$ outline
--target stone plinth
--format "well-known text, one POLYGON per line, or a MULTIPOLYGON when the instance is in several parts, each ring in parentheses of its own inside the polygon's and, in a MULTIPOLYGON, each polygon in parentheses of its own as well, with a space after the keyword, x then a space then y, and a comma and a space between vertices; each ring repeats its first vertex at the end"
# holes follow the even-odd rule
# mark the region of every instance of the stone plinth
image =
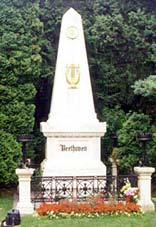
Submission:
POLYGON ((139 194, 139 203, 142 207, 143 211, 154 211, 155 209, 154 203, 152 202, 151 197, 151 174, 155 172, 155 168, 149 167, 135 167, 134 170, 135 172, 138 176, 138 187, 140 191, 139 194))
POLYGON ((16 169, 16 173, 18 177, 19 185, 19 201, 18 201, 16 209, 19 209, 21 215, 22 214, 32 214, 34 210, 33 205, 31 202, 31 188, 30 184, 31 180, 31 176, 33 175, 34 169, 30 168, 26 168, 28 169, 16 169))
POLYGON ((68 132, 64 133, 48 132, 50 133, 44 131, 44 133, 47 137, 46 156, 46 160, 42 164, 43 176, 100 176, 106 175, 106 168, 104 164, 99 160, 101 159, 100 154, 100 138, 101 132, 68 132))

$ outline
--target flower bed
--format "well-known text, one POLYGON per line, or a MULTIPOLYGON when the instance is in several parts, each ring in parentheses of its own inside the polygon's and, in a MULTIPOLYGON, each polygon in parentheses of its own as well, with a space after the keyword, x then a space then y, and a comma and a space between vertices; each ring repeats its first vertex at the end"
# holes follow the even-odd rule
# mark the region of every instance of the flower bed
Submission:
POLYGON ((48 215, 50 219, 51 218, 66 217, 83 217, 81 216, 90 217, 95 217, 104 215, 121 214, 126 214, 130 215, 132 213, 138 214, 141 213, 141 207, 135 203, 127 200, 126 202, 117 202, 113 201, 105 202, 103 199, 96 197, 90 199, 86 202, 79 202, 73 201, 71 202, 67 200, 63 201, 58 202, 60 203, 48 204, 44 203, 40 205, 40 207, 36 209, 37 214, 41 216, 42 215, 48 215))

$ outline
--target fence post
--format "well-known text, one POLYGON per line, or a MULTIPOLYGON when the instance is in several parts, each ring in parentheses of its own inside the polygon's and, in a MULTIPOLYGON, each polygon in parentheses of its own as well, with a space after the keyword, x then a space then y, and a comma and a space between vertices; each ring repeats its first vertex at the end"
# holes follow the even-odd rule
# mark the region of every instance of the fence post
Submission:
POLYGON ((33 175, 34 169, 30 168, 25 168, 27 169, 16 169, 16 173, 18 177, 19 185, 19 200, 17 204, 16 208, 19 209, 20 213, 23 214, 32 214, 34 210, 33 208, 33 204, 31 202, 31 188, 30 184, 31 180, 31 176, 33 175))
POLYGON ((73 180, 73 187, 72 185, 73 189, 73 195, 72 195, 74 199, 77 199, 77 179, 74 175, 73 180))
POLYGON ((138 176, 138 187, 140 191, 139 192, 139 197, 140 201, 139 202, 144 212, 145 211, 154 211, 155 209, 154 203, 152 202, 151 197, 151 174, 155 172, 155 168, 149 167, 134 167, 134 170, 135 172, 138 176))
POLYGON ((113 183, 113 189, 115 190, 113 190, 115 193, 116 196, 117 192, 117 182, 118 170, 117 166, 118 160, 113 160, 115 159, 111 158, 109 159, 112 165, 112 169, 113 183))

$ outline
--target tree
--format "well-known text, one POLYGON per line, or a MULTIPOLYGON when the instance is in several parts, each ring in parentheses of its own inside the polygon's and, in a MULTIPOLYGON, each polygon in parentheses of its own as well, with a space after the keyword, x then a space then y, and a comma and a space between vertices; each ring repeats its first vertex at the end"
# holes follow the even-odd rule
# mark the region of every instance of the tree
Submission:
POLYGON ((13 184, 16 182, 15 169, 21 158, 21 147, 19 143, 15 140, 14 136, 9 133, 5 132, 4 130, 0 130, 0 151, 1 149, 0 158, 0 186, 8 185, 13 184))
POLYGON ((121 110, 120 106, 115 106, 115 107, 111 109, 107 107, 103 107, 101 116, 100 117, 100 121, 104 122, 104 120, 107 124, 107 131, 103 139, 102 140, 102 160, 106 162, 107 162, 109 157, 110 157, 113 150, 113 144, 112 135, 117 133, 118 130, 122 128, 122 125, 125 120, 125 114, 123 110, 121 110))
POLYGON ((93 77, 93 81, 95 81, 94 88, 96 91, 96 99, 98 111, 100 111, 102 105, 111 107, 117 104, 121 106, 126 112, 134 108, 134 94, 131 86, 136 80, 145 78, 148 73, 155 73, 155 60, 154 56, 155 36, 155 29, 154 25, 156 18, 154 15, 145 14, 145 12, 139 9, 136 11, 130 11, 126 17, 122 14, 114 11, 110 14, 102 15, 95 15, 95 21, 88 31, 90 35, 88 39, 91 52, 88 53, 92 56, 91 61, 91 70, 93 77))
POLYGON ((118 157, 120 161, 119 164, 121 168, 126 170, 131 169, 135 166, 138 165, 139 160, 143 151, 139 144, 139 141, 137 141, 137 137, 141 134, 146 133, 153 133, 154 139, 154 140, 149 143, 148 142, 147 152, 147 156, 151 162, 152 163, 150 164, 155 166, 155 162, 156 156, 153 152, 153 148, 155 147, 154 142, 155 144, 155 134, 156 126, 152 124, 152 120, 149 116, 142 113, 131 112, 126 115, 126 119, 123 124, 121 129, 118 132, 119 138, 118 157))
POLYGON ((136 107, 141 111, 151 116, 153 120, 153 124, 155 122, 156 108, 156 104, 155 100, 156 94, 156 76, 154 75, 152 75, 143 80, 140 80, 136 81, 132 87, 134 89, 134 93, 136 96, 136 107))
POLYGON ((144 96, 142 97, 146 97, 150 96, 152 98, 156 97, 156 75, 152 75, 143 80, 139 80, 135 82, 134 86, 131 87, 134 88, 134 94, 144 96))
POLYGON ((39 18, 39 5, 31 2, 32 1, 16 1, 2 0, 0 3, 0 35, 1 39, 0 46, 0 74, 1 78, 0 89, 0 105, 1 109, 0 116, 1 116, 0 127, 2 130, 0 135, 1 145, 0 161, 4 163, 0 167, 0 172, 4 175, 1 178, 1 184, 3 181, 6 185, 15 181, 15 168, 17 167, 21 153, 20 146, 16 141, 17 134, 26 133, 32 133, 34 126, 34 117, 35 109, 34 100, 36 92, 36 79, 40 76, 42 59, 40 52, 41 52, 42 42, 43 24, 39 18))

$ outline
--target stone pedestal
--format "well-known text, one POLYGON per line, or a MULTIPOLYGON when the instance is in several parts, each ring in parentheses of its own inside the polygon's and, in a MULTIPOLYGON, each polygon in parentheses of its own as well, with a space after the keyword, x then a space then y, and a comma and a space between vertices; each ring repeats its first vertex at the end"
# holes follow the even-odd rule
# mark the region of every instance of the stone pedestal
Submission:
POLYGON ((151 197, 151 174, 155 172, 155 168, 149 167, 135 167, 134 170, 135 172, 138 176, 138 187, 140 191, 139 194, 139 203, 144 211, 154 211, 155 209, 154 203, 152 202, 151 197))
MULTIPOLYGON (((100 135, 104 133, 100 132, 76 132, 76 129, 70 132, 51 132, 46 131, 47 127, 43 127, 47 125, 42 124, 42 128, 44 132, 44 134, 47 138, 46 155, 46 159, 43 161, 42 166, 43 176, 106 176, 106 169, 105 165, 101 162, 100 151, 100 135)), ((72 130, 72 125, 71 128, 72 130)))
POLYGON ((31 176, 33 175, 34 169, 30 168, 26 168, 28 169, 16 169, 16 173, 18 177, 19 185, 19 201, 18 201, 16 209, 19 209, 21 215, 22 214, 32 214, 34 210, 33 205, 31 202, 31 188, 30 184, 31 180, 31 176))

